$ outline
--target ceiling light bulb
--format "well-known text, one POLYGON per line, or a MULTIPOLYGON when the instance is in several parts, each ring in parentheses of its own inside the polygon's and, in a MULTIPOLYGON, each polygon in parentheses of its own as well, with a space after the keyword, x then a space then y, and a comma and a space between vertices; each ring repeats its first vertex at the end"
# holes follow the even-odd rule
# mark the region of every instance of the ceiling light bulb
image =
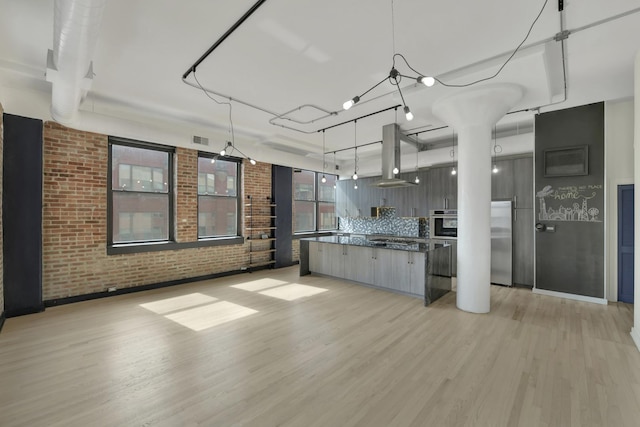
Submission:
POLYGON ((250 158, 249 157, 249 161, 252 165, 256 165, 256 161, 254 159, 250 158))
POLYGON ((327 180, 325 176, 323 175, 321 179, 322 184, 323 183, 326 183, 327 180))
POLYGON ((404 108, 404 112, 407 120, 409 121, 413 120, 414 117, 410 110, 408 106, 405 106, 404 108))
POLYGON ((357 173, 354 173, 352 177, 353 180, 357 180, 358 178, 358 177, 357 173))
POLYGON ((420 76, 417 80, 419 84, 420 83, 421 83, 428 87, 432 87, 435 83, 435 78, 431 77, 420 76))
POLYGON ((214 164, 216 159, 215 158, 211 158, 211 162, 210 160, 211 164, 214 164))
POLYGON ((457 173, 456 169, 457 168, 453 167, 451 173, 452 175, 456 175, 457 173))
POLYGON ((358 188, 357 184, 354 184, 354 189, 358 189, 358 188))
POLYGON ((360 99, 359 96, 356 96, 350 100, 346 101, 343 105, 343 109, 345 110, 349 110, 352 106, 359 102, 360 99))
POLYGON ((494 164, 492 171, 494 173, 498 173, 499 169, 498 170, 497 165, 494 164))
POLYGON ((419 184, 420 180, 418 176, 416 176, 414 182, 417 184, 419 184))
POLYGON ((393 173, 394 175, 399 173, 399 170, 396 166, 393 170, 393 173))
POLYGON ((219 152, 220 156, 225 156, 226 152, 226 151, 224 148, 220 153, 219 152))

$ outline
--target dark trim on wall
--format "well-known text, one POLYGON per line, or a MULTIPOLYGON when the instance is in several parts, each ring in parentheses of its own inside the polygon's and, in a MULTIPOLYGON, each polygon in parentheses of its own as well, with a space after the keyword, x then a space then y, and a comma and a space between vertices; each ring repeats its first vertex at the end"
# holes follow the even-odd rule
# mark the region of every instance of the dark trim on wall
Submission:
POLYGON ((188 249, 206 247, 216 246, 237 245, 244 244, 244 237, 238 235, 238 237, 206 239, 190 242, 165 242, 145 244, 126 244, 111 246, 107 246, 107 255, 133 254, 138 253, 188 249))
POLYGON ((5 312, 3 311, 0 315, 0 331, 1 333, 5 320, 5 312))
MULTIPOLYGON (((184 284, 206 280, 252 272, 248 270, 235 270, 226 272, 216 273, 188 278, 179 279, 151 284, 118 289, 112 292, 106 291, 49 300, 44 300, 44 307, 50 307, 109 297, 119 295, 145 291, 184 284)), ((251 270, 256 271, 268 268, 270 266, 252 268, 251 270)))
POLYGON ((10 318, 20 316, 42 312, 45 308, 44 303, 34 306, 22 307, 15 309, 5 309, 4 313, 6 318, 10 318))
POLYGON ((335 229, 337 230, 319 232, 299 233, 293 234, 292 239, 294 240, 298 240, 302 238, 317 237, 330 236, 334 234, 335 233, 340 233, 339 229, 335 229))

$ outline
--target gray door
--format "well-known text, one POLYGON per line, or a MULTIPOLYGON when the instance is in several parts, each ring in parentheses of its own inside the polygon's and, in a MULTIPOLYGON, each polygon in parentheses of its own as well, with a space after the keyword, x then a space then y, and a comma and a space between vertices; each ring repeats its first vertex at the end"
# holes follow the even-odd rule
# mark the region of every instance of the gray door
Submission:
POLYGON ((627 303, 634 303, 634 185, 623 185, 618 187, 618 300, 627 303))
POLYGON ((546 290, 604 299, 604 107, 603 103, 599 103, 540 114, 535 119, 535 201, 534 211, 536 226, 536 288, 546 290))

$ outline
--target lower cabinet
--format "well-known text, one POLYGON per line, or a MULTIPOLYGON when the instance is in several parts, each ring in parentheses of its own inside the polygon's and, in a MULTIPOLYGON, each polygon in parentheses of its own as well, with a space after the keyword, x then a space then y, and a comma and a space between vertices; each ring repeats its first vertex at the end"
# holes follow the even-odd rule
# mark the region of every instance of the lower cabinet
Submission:
POLYGON ((534 266, 534 254, 533 250, 534 244, 534 209, 514 209, 513 220, 513 283, 520 285, 533 286, 534 266))
POLYGON ((423 296, 425 281, 425 254, 417 252, 345 245, 317 242, 309 242, 309 270, 315 273, 328 275, 392 290, 407 294, 423 296))

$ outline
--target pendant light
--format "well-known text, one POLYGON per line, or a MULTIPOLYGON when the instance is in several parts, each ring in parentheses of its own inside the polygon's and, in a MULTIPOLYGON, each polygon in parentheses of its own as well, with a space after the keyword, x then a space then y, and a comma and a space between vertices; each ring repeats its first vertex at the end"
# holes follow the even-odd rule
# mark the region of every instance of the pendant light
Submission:
POLYGON ((323 143, 323 174, 321 180, 322 184, 326 183, 327 180, 325 175, 326 163, 326 153, 325 134, 325 130, 322 131, 323 143))
POLYGON ((494 138, 493 157, 494 157, 493 161, 493 165, 492 172, 495 174, 499 172, 496 159, 497 159, 497 154, 502 151, 502 147, 498 145, 497 144, 497 129, 495 125, 494 127, 494 138))
POLYGON ((453 166, 451 172, 452 175, 456 175, 457 173, 456 167, 455 164, 455 145, 454 147, 455 141, 455 131, 453 131, 452 134, 452 148, 450 151, 450 155, 453 160, 453 166))
MULTIPOLYGON (((416 142, 416 166, 415 171, 416 169, 416 175, 414 181, 417 184, 419 184, 420 180, 418 174, 418 160, 419 148, 416 142)), ((417 140, 417 135, 416 138, 417 140)))
MULTIPOLYGON (((357 170, 358 172, 358 168, 357 143, 357 120, 354 120, 354 173, 352 177, 353 181, 358 179, 357 170)), ((357 188, 357 184, 353 186, 355 187, 353 188, 357 188)))

